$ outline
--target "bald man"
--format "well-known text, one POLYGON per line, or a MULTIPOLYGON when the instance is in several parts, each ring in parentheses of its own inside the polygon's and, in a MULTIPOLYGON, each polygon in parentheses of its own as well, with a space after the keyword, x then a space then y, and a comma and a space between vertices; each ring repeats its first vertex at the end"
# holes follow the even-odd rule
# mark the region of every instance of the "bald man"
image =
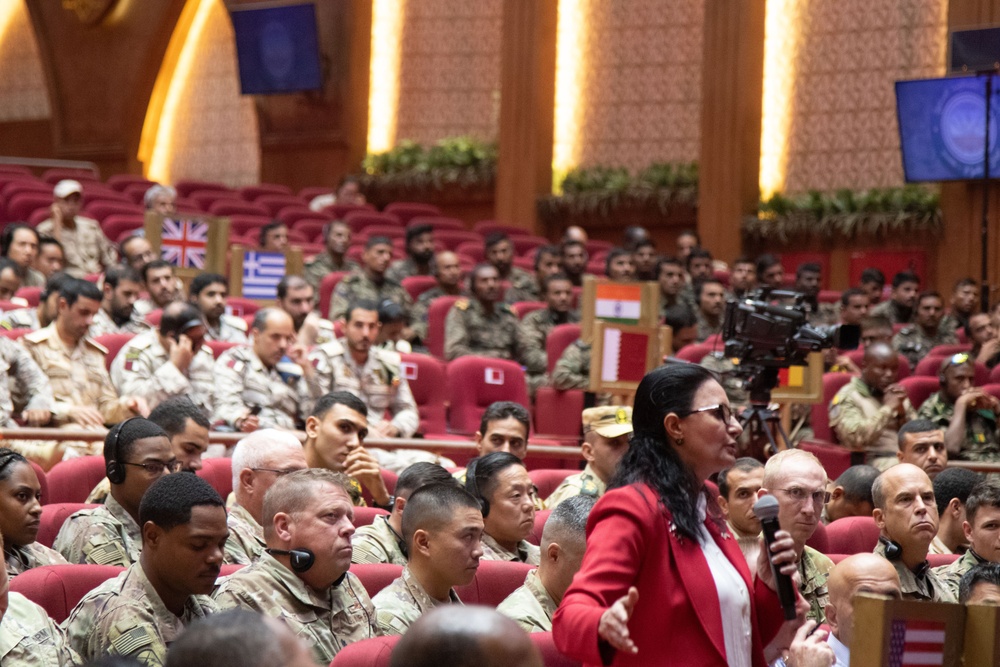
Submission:
POLYGON ((426 339, 428 323, 428 313, 431 302, 440 296, 463 296, 467 294, 462 281, 462 271, 458 255, 450 251, 442 251, 436 255, 433 264, 433 274, 437 282, 435 286, 422 293, 417 299, 411 312, 411 328, 416 338, 422 340, 426 339))
POLYGON ((589 240, 587 232, 580 226, 574 225, 567 227, 563 234, 562 241, 567 241, 571 240, 586 244, 589 240))
POLYGON ((842 444, 852 449, 867 451, 867 461, 882 470, 886 470, 897 462, 898 441, 897 432, 902 425, 916 417, 916 413, 907 396, 905 389, 896 382, 899 364, 898 353, 885 343, 874 343, 865 350, 861 377, 855 377, 837 392, 830 405, 830 425, 842 444))
POLYGON ((844 559, 831 570, 828 582, 829 600, 825 609, 825 615, 831 630, 828 641, 837 657, 833 667, 848 667, 850 663, 850 648, 854 636, 853 616, 853 607, 854 597, 859 594, 876 595, 896 599, 901 598, 901 586, 899 577, 894 567, 883 558, 874 554, 860 553, 844 559))

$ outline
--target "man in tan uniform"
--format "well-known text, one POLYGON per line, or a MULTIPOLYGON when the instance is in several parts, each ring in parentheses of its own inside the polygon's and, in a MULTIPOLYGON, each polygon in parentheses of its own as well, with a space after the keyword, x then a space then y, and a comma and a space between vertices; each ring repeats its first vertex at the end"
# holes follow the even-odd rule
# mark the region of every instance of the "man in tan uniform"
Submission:
POLYGON ((483 517, 477 500, 454 483, 427 485, 413 492, 403 512, 402 528, 408 554, 407 563, 401 576, 377 594, 373 600, 380 630, 386 635, 402 635, 424 613, 442 604, 462 604, 453 587, 470 584, 476 574, 483 551, 480 541, 483 531, 483 517))
POLYGON ((285 475, 307 468, 302 446, 294 434, 274 429, 261 429, 241 439, 237 444, 232 454, 233 492, 235 503, 231 506, 227 521, 230 532, 225 551, 225 563, 246 565, 258 560, 265 550, 264 530, 261 524, 265 494, 275 481, 285 475))
POLYGON ((142 558, 116 578, 106 582, 83 597, 64 624, 71 646, 86 660, 95 660, 109 654, 120 655, 150 667, 161 667, 165 662, 168 647, 192 622, 215 612, 217 608, 210 597, 220 571, 227 534, 224 503, 215 490, 205 481, 194 475, 170 475, 153 484, 142 501, 139 514, 142 525, 142 558))
POLYGON ((59 272, 52 275, 47 282, 45 288, 40 295, 40 301, 37 307, 22 308, 5 311, 0 318, 0 328, 8 330, 21 329, 37 330, 48 326, 55 318, 58 312, 58 307, 60 291, 65 284, 75 279, 65 272, 59 272))
POLYGON ((471 355, 510 359, 520 359, 521 353, 517 338, 518 319, 508 305, 502 303, 500 277, 495 267, 488 264, 479 264, 473 269, 470 279, 472 297, 459 299, 448 312, 445 323, 445 358, 450 361, 459 357, 471 355))
POLYGON ((522 351, 522 360, 526 368, 529 390, 532 396, 538 388, 548 383, 547 370, 548 359, 546 349, 547 337, 554 327, 563 324, 580 322, 579 312, 572 308, 573 299, 572 284, 564 274, 558 273, 546 278, 542 284, 546 307, 527 314, 518 325, 518 345, 522 351))
POLYGON ((267 548, 258 560, 227 578, 214 595, 218 607, 249 609, 277 619, 312 646, 314 659, 321 665, 329 664, 337 653, 347 645, 380 634, 374 620, 375 610, 365 588, 350 571, 353 510, 345 476, 327 470, 309 469, 284 475, 274 483, 265 496, 263 510, 264 532, 267 548))
POLYGON ((242 343, 248 342, 248 326, 242 318, 225 314, 228 294, 228 283, 224 277, 218 274, 201 273, 192 280, 189 290, 189 300, 197 306, 205 319, 207 330, 206 339, 216 341, 242 343))
POLYGON ((970 546, 958 560, 950 564, 933 568, 938 576, 957 598, 959 594, 959 584, 963 576, 976 565, 983 562, 1000 563, 1000 549, 996 537, 996 527, 1000 521, 1000 481, 989 479, 976 484, 965 503, 965 513, 964 532, 970 546))
POLYGON ((276 305, 292 317, 298 343, 308 348, 326 343, 336 338, 334 324, 320 316, 314 307, 316 290, 301 276, 286 276, 278 282, 276 305))
POLYGON ((155 259, 142 266, 140 274, 142 278, 144 290, 149 296, 136 302, 134 308, 136 317, 143 318, 153 310, 165 308, 169 304, 183 298, 182 287, 174 273, 174 267, 168 261, 161 259, 155 259))
POLYGON ((349 304, 361 300, 369 300, 380 304, 385 298, 400 304, 408 313, 412 306, 412 300, 401 284, 387 277, 386 273, 392 256, 392 243, 387 237, 378 236, 368 239, 362 259, 363 268, 347 276, 337 284, 332 296, 328 318, 334 321, 344 318, 349 304))
POLYGON ((99 309, 89 330, 89 336, 94 337, 114 333, 130 333, 135 334, 149 330, 149 326, 140 318, 134 317, 134 305, 138 300, 142 288, 138 274, 128 266, 117 265, 110 268, 105 272, 103 286, 103 298, 99 309))
POLYGON ((87 275, 100 273, 106 268, 113 266, 117 260, 116 253, 113 245, 105 236, 96 220, 79 215, 82 198, 82 185, 77 181, 68 179, 57 182, 53 191, 52 217, 40 223, 37 227, 38 233, 43 236, 50 236, 61 243, 65 257, 65 271, 77 278, 82 278, 87 275))
POLYGON ((596 500, 593 496, 577 496, 568 498, 556 508, 545 522, 541 539, 541 560, 538 568, 528 573, 524 584, 513 592, 497 607, 497 611, 511 618, 527 632, 551 632, 553 614, 575 574, 579 570, 586 547, 586 525, 589 514, 596 500))
POLYGON ((579 495, 585 495, 595 500, 603 495, 611 478, 617 469, 618 463, 629 448, 629 437, 633 430, 631 407, 620 407, 608 406, 585 409, 582 414, 584 437, 581 452, 587 464, 583 471, 569 476, 550 494, 545 503, 547 509, 553 509, 566 499, 579 495))

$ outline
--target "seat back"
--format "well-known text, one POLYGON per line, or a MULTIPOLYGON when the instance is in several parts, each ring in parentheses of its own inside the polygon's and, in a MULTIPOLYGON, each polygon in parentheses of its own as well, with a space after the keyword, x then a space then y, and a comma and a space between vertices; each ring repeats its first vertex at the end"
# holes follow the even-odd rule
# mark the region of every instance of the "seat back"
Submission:
POLYGON ((95 504, 75 503, 51 503, 43 505, 39 529, 36 539, 38 543, 51 548, 59 531, 67 518, 78 510, 99 507, 95 504))
POLYGON ((113 361, 123 346, 133 338, 137 334, 129 333, 111 333, 95 337, 93 340, 99 344, 105 347, 108 351, 105 357, 105 365, 107 370, 109 370, 113 361))
POLYGON ((940 388, 940 383, 937 377, 914 375, 900 381, 900 385, 905 388, 909 399, 915 410, 918 410, 924 401, 940 388))
POLYGON ((718 344, 702 342, 686 345, 676 352, 674 356, 679 359, 695 364, 699 364, 704 357, 720 346, 718 344))
POLYGON ((566 656, 559 651, 554 642, 551 632, 536 632, 528 634, 531 640, 539 650, 542 656, 543 664, 547 667, 579 667, 583 664, 566 656))
POLYGON ((329 311, 333 293, 337 285, 343 278, 350 273, 347 271, 332 272, 323 277, 320 283, 319 294, 318 312, 321 317, 326 318, 329 316, 329 311))
POLYGON ((204 344, 212 350, 213 356, 216 360, 225 351, 235 346, 244 345, 240 343, 228 341, 223 341, 205 340, 204 344))
POLYGON ((872 517, 868 516, 843 517, 827 525, 826 531, 829 553, 848 554, 872 552, 878 543, 879 529, 872 517))
MULTIPOLYGON (((398 479, 398 475, 394 472, 385 468, 380 468, 380 474, 387 490, 390 495, 392 495, 395 489, 398 479)), ((362 497, 369 506, 374 506, 374 500, 367 487, 362 486, 362 497)))
POLYGON ((260 304, 256 301, 242 297, 230 296, 226 298, 226 306, 232 316, 242 317, 255 314, 260 308, 260 304))
POLYGON ((381 563, 379 564, 354 564, 350 565, 350 571, 358 577, 368 593, 369 597, 373 597, 379 592, 402 574, 403 566, 381 563))
POLYGON ((534 419, 535 431, 539 434, 575 437, 581 436, 582 425, 580 416, 585 404, 585 393, 581 390, 571 390, 561 391, 547 386, 536 389, 534 419))
POLYGON ((540 546, 544 526, 552 511, 547 509, 545 510, 537 510, 535 514, 533 526, 531 534, 526 539, 529 543, 540 546))
POLYGON ((357 528, 363 526, 371 525, 377 516, 388 516, 389 512, 383 509, 375 507, 355 507, 353 525, 357 528))
POLYGON ((829 546, 828 537, 826 531, 826 527, 822 522, 818 522, 816 529, 811 537, 806 541, 806 545, 822 553, 827 553, 829 550, 829 546))
POLYGON ((344 215, 343 219, 355 234, 369 226, 377 225, 401 227, 402 223, 399 217, 390 213, 381 213, 371 210, 362 209, 358 210, 351 210, 344 215))
POLYGON ((338 652, 329 667, 389 667, 392 653, 396 644, 403 638, 400 634, 391 636, 380 636, 362 640, 348 645, 338 652))
POLYGON ((416 302, 420 295, 436 286, 437 280, 432 276, 408 276, 401 281, 402 286, 406 289, 413 301, 416 302))
POLYGON ((468 231, 468 227, 464 221, 460 219, 438 215, 420 215, 409 219, 406 223, 408 227, 419 225, 429 225, 435 230, 435 237, 438 232, 445 231, 468 231))
POLYGON ((525 406, 530 406, 524 372, 519 363, 508 360, 471 356, 464 356, 449 362, 447 369, 450 411, 449 424, 453 432, 472 434, 478 430, 483 413, 489 405, 497 401, 513 401, 525 406))
POLYGON ((31 307, 37 307, 40 302, 40 296, 43 288, 39 287, 24 286, 18 289, 15 296, 25 299, 31 307))
POLYGON ((480 560, 476 574, 472 582, 466 586, 456 587, 455 591, 464 604, 477 604, 495 607, 509 595, 523 584, 527 573, 536 567, 525 563, 515 562, 480 560))
POLYGON ((106 473, 104 460, 102 456, 85 456, 65 460, 58 463, 47 473, 51 503, 83 503, 97 484, 105 477, 106 473))
MULTIPOLYGON (((916 376, 938 377, 940 373, 941 367, 945 360, 952 356, 951 354, 936 354, 930 353, 919 361, 913 373, 916 376)), ((983 363, 976 361, 974 363, 975 372, 973 382, 974 386, 981 386, 990 382, 991 372, 983 363)))
POLYGON ((851 464, 851 454, 849 450, 841 446, 828 443, 808 440, 804 440, 799 443, 798 448, 811 453, 817 457, 824 468, 829 479, 837 479, 851 464))
POLYGON ((202 469, 197 472, 197 475, 209 483, 219 494, 225 500, 233 490, 232 477, 232 458, 224 457, 219 458, 206 458, 202 460, 202 469))
POLYGON ((547 303, 543 301, 519 301, 511 304, 511 308, 520 320, 532 312, 543 309, 547 307, 547 303))
POLYGON ((427 338, 424 342, 431 354, 439 359, 444 359, 445 320, 449 311, 456 301, 462 297, 456 296, 441 296, 431 301, 428 312, 427 338))
POLYGON ((400 372, 408 382, 421 420, 417 431, 422 434, 443 434, 447 432, 446 402, 447 398, 445 364, 428 355, 407 353, 403 353, 400 372))
POLYGON ((62 623, 69 615, 79 601, 89 592, 106 581, 118 576, 125 568, 115 566, 85 564, 87 565, 58 565, 33 568, 15 577, 10 580, 10 590, 17 592, 44 608, 48 615, 57 623, 62 623))
POLYGON ((48 485, 47 476, 43 468, 37 463, 33 461, 29 461, 30 464, 36 475, 39 485, 39 491, 40 495, 39 502, 43 506, 49 502, 48 485))
POLYGON ((829 424, 829 409, 830 403, 838 391, 854 377, 848 373, 825 373, 822 380, 823 388, 823 401, 812 406, 810 418, 814 434, 817 439, 829 442, 837 442, 829 424))
POLYGON ((384 213, 395 215, 404 225, 412 219, 419 216, 437 217, 442 215, 441 209, 437 206, 421 202, 408 202, 401 201, 391 203, 385 206, 384 213))
POLYGON ((580 333, 581 329, 579 324, 562 324, 554 327, 550 332, 546 340, 547 368, 547 372, 551 375, 555 365, 567 347, 580 338, 580 333))
POLYGON ((528 472, 529 476, 537 490, 538 495, 541 499, 545 499, 570 475, 575 471, 568 469, 535 469, 528 472))
MULTIPOLYGON (((907 358, 899 354, 898 359, 899 365, 897 375, 897 381, 900 381, 912 375, 913 371, 907 358)), ((863 368, 864 349, 849 350, 844 353, 858 368, 863 368)))

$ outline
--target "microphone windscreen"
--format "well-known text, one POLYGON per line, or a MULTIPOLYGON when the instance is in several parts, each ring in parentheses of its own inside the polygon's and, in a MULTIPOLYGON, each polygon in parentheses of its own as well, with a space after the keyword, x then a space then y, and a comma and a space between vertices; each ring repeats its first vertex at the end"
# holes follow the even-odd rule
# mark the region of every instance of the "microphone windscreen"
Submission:
POLYGON ((772 495, 765 495, 756 502, 753 507, 754 513, 759 520, 773 519, 777 517, 779 512, 779 501, 772 495))

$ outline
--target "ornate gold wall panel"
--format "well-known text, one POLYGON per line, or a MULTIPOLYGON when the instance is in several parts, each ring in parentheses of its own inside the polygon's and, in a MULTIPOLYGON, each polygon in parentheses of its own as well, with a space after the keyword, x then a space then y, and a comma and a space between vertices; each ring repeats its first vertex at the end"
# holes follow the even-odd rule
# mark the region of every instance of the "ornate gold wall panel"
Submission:
POLYGON ((51 113, 45 79, 36 38, 24 0, 0 0, 0 121, 35 120, 49 118, 51 113))

